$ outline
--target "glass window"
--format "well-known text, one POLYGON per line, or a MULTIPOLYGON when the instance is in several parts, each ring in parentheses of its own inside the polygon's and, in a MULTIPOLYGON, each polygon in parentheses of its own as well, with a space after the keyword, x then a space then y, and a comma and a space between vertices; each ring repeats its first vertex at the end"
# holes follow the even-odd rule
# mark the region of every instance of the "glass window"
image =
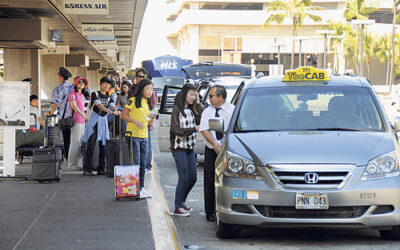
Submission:
POLYGON ((153 77, 151 81, 153 82, 154 86, 154 88, 163 89, 165 85, 171 86, 182 87, 184 87, 183 86, 185 82, 185 78, 181 77, 153 77))
POLYGON ((221 76, 244 76, 251 77, 251 66, 237 65, 233 64, 229 65, 229 64, 225 65, 209 64, 206 63, 193 66, 187 66, 183 68, 187 73, 190 79, 196 80, 221 76))
POLYGON ((235 127, 235 132, 256 131, 287 131, 310 130, 350 130, 373 131, 384 131, 384 126, 380 115, 374 101, 367 88, 357 87, 313 86, 284 86, 286 87, 266 88, 255 88, 249 90, 244 98, 235 127))

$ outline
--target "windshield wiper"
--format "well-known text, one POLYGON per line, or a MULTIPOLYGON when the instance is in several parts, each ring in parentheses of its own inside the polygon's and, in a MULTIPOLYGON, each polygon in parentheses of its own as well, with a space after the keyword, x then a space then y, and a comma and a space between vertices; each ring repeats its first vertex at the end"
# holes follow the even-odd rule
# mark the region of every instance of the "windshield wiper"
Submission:
POLYGON ((309 130, 325 131, 366 131, 364 130, 359 129, 345 128, 314 128, 316 129, 311 129, 309 130))

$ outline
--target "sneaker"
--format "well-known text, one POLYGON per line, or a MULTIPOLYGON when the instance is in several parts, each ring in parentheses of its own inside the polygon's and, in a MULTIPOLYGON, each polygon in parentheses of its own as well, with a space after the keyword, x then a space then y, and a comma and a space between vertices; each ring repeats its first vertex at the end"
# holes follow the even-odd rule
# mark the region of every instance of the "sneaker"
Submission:
POLYGON ((182 208, 175 208, 174 215, 176 216, 180 216, 185 217, 190 216, 190 213, 184 209, 182 208))
POLYGON ((182 205, 183 209, 190 213, 194 211, 191 207, 188 206, 184 203, 182 203, 182 205))
POLYGON ((90 171, 83 171, 83 175, 86 176, 94 176, 94 174, 90 171))
POLYGON ((75 165, 75 166, 70 167, 69 170, 74 171, 81 171, 84 169, 80 167, 75 165))
POLYGON ((98 169, 97 171, 97 175, 104 175, 107 173, 103 170, 105 169, 98 169))
POLYGON ((151 198, 152 196, 146 189, 142 188, 140 191, 140 198, 151 198))

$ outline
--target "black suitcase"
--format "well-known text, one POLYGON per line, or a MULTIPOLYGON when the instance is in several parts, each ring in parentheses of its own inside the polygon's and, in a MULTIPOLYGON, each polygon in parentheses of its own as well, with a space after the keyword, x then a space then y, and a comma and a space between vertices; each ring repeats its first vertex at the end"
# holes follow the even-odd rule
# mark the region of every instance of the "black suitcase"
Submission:
MULTIPOLYGON (((106 141, 106 176, 112 178, 114 177, 114 167, 117 165, 129 165, 133 164, 133 163, 129 154, 128 145, 127 146, 126 136, 125 139, 119 130, 119 137, 116 138, 115 128, 116 120, 114 115, 113 134, 111 139, 106 141)), ((119 119, 119 129, 121 128, 121 119, 119 119)), ((130 132, 126 132, 126 134, 131 134, 130 132)))
POLYGON ((132 161, 130 160, 128 147, 127 142, 125 138, 112 138, 112 139, 106 141, 106 176, 112 178, 110 177, 114 177, 114 167, 117 165, 131 165, 132 161))
POLYGON ((51 145, 47 143, 49 143, 48 133, 49 129, 49 119, 55 119, 56 115, 46 116, 45 123, 45 131, 44 148, 35 149, 33 152, 32 171, 32 179, 41 183, 44 181, 56 181, 58 182, 61 178, 61 171, 62 153, 61 149, 55 146, 53 140, 51 145))
POLYGON ((45 147, 47 148, 35 149, 33 152, 32 175, 32 179, 41 183, 44 181, 56 181, 58 182, 61 178, 61 170, 62 152, 59 148, 55 147, 45 147))
MULTIPOLYGON (((91 165, 92 165, 92 169, 93 171, 97 171, 99 155, 99 145, 100 141, 96 141, 92 156, 91 165)), ((87 142, 82 142, 81 147, 82 163, 84 166, 86 157, 87 142)))

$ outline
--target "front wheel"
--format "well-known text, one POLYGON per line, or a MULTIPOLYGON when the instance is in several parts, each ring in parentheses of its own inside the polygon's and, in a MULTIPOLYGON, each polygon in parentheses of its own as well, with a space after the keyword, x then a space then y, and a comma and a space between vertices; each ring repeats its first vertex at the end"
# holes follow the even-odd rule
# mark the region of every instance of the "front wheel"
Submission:
POLYGON ((388 240, 400 240, 400 226, 393 226, 391 230, 380 230, 380 234, 383 239, 388 240))
POLYGON ((241 229, 233 227, 233 225, 227 224, 220 221, 219 222, 218 215, 216 217, 216 225, 217 229, 216 234, 218 238, 223 239, 230 239, 239 237, 241 232, 241 229))

